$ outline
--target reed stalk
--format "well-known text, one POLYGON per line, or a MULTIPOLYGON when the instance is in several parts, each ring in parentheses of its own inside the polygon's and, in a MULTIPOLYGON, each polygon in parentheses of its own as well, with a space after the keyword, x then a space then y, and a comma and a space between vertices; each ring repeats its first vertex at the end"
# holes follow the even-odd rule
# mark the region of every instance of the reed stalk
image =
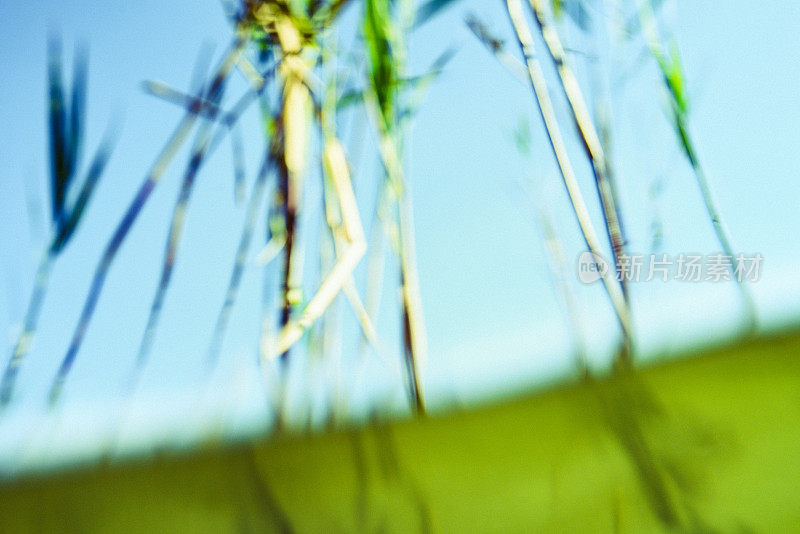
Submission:
MULTIPOLYGON (((529 78, 539 112, 547 133, 549 143, 557 164, 588 250, 597 257, 602 257, 599 241, 578 184, 568 155, 566 150, 541 66, 536 56, 533 39, 524 16, 520 0, 507 0, 507 10, 526 64, 529 78)), ((610 269, 602 274, 603 285, 610 299, 625 340, 631 340, 630 317, 623 293, 617 280, 611 276, 610 269)))
MULTIPOLYGON (((190 110, 185 115, 158 156, 155 162, 110 239, 94 273, 89 292, 68 349, 60 365, 55 378, 51 385, 48 400, 50 407, 54 406, 60 398, 64 383, 72 367, 92 318, 110 268, 120 248, 151 194, 163 176, 169 164, 176 154, 191 130, 198 116, 195 111, 190 110)), ((244 44, 243 39, 237 38, 226 54, 209 88, 209 94, 214 94, 222 90, 229 73, 235 64, 244 44)))
POLYGON ((688 96, 685 87, 685 82, 678 54, 677 47, 673 46, 668 54, 665 49, 656 24, 653 6, 649 0, 639 0, 639 19, 648 49, 655 60, 662 76, 662 80, 669 100, 672 123, 681 148, 692 170, 707 212, 718 242, 726 256, 730 258, 730 268, 732 279, 736 281, 745 309, 745 324, 748 332, 755 330, 758 325, 757 309, 751 293, 743 277, 737 277, 737 272, 741 268, 739 255, 733 245, 729 229, 721 214, 717 201, 699 158, 688 124, 689 116, 688 96))
POLYGON ((572 117, 579 133, 584 149, 592 167, 603 212, 606 231, 612 247, 612 253, 619 282, 627 305, 630 308, 627 281, 620 273, 620 258, 625 255, 625 240, 620 221, 619 205, 612 180, 611 167, 576 78, 569 64, 556 28, 549 20, 542 0, 528 0, 549 55, 556 67, 562 91, 568 101, 572 117))
POLYGON ((0 381, 0 411, 8 406, 12 399, 19 371, 33 344, 41 311, 49 285, 52 268, 63 249, 67 246, 81 222, 87 206, 104 171, 113 148, 113 136, 111 131, 107 132, 90 165, 74 199, 69 201, 75 185, 82 153, 87 71, 85 55, 80 49, 76 55, 70 104, 67 105, 61 70, 61 47, 59 39, 51 38, 48 48, 49 119, 51 175, 52 234, 50 240, 39 261, 34 278, 34 285, 23 322, 22 328, 0 381))

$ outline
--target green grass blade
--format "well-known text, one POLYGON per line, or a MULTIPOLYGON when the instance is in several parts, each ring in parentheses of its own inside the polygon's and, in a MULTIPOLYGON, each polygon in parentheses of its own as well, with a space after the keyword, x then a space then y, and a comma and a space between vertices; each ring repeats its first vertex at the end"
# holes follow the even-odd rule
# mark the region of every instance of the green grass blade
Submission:
POLYGON ((754 329, 757 325, 758 319, 756 307, 751 293, 744 280, 737 278, 736 273, 739 263, 730 233, 718 207, 715 197, 700 161, 689 130, 689 105, 682 67, 677 46, 674 40, 670 42, 667 53, 655 22, 655 10, 650 0, 642 0, 639 9, 640 21, 646 43, 659 69, 666 92, 669 98, 671 119, 679 144, 693 171, 709 218, 718 241, 725 255, 731 258, 730 268, 732 277, 737 283, 745 308, 745 324, 747 329, 754 329))
POLYGON ((20 368, 32 346, 42 306, 48 289, 51 269, 60 251, 67 242, 78 225, 84 209, 111 153, 111 142, 108 135, 97 153, 73 207, 65 208, 68 187, 75 170, 81 143, 86 89, 86 69, 85 56, 80 50, 76 53, 74 78, 70 114, 66 111, 61 69, 61 43, 54 37, 48 43, 48 83, 50 100, 49 113, 51 144, 51 160, 52 216, 55 223, 53 240, 44 253, 39 263, 34 279, 34 286, 24 320, 22 331, 17 340, 0 382, 0 409, 6 407, 12 399, 17 376, 20 368))
POLYGON ((433 82, 442 74, 446 66, 452 59, 458 51, 454 48, 449 48, 438 56, 427 71, 422 75, 403 80, 402 84, 402 88, 411 93, 408 97, 404 107, 399 116, 401 123, 410 120, 424 100, 428 90, 433 82))
POLYGON ((377 99, 382 121, 382 128, 388 131, 393 130, 396 124, 395 111, 395 95, 398 84, 398 73, 394 63, 396 51, 397 37, 391 12, 391 3, 378 0, 366 0, 363 28, 371 86, 377 99))

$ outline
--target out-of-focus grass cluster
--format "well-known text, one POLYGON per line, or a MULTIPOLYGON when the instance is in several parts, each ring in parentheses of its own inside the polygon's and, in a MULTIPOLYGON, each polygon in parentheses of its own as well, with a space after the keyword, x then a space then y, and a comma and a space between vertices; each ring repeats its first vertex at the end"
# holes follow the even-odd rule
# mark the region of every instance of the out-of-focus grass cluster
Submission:
MULTIPOLYGON (((367 248, 344 142, 340 141, 340 115, 351 106, 363 106, 375 133, 382 166, 375 209, 380 225, 372 241, 388 238, 398 263, 403 364, 387 363, 406 384, 411 405, 416 412, 425 410, 418 365, 427 351, 414 253, 412 209, 405 182, 403 159, 403 131, 429 84, 444 67, 451 54, 446 51, 429 71, 413 77, 405 72, 405 38, 411 30, 439 12, 446 2, 430 2, 417 11, 410 2, 350 1, 315 2, 249 1, 225 3, 234 39, 210 76, 198 68, 189 93, 158 82, 145 82, 145 91, 184 107, 186 113, 160 152, 103 251, 73 336, 50 389, 49 404, 56 407, 90 324, 107 276, 129 232, 177 153, 194 132, 194 138, 169 226, 161 273, 126 394, 136 392, 139 378, 148 361, 168 292, 195 183, 206 160, 227 137, 233 146, 235 197, 243 199, 246 189, 239 118, 257 103, 264 137, 263 161, 248 196, 247 212, 226 293, 209 344, 205 364, 213 370, 236 298, 256 227, 263 225, 267 238, 258 257, 264 268, 279 271, 277 321, 265 296, 259 356, 265 367, 278 360, 278 374, 285 374, 291 350, 303 337, 328 338, 336 324, 328 306, 341 294, 356 315, 363 341, 374 355, 379 353, 374 315, 383 288, 383 260, 373 263, 366 300, 360 296, 352 274, 367 248), (324 224, 315 240, 305 239, 299 229, 302 212, 311 208, 303 196, 304 181, 320 177, 324 185, 324 224), (340 49, 340 13, 346 8, 364 11, 353 51, 340 49), (229 107, 225 95, 229 79, 237 71, 246 77, 251 87, 229 107), (321 267, 320 281, 304 281, 304 257, 317 254, 321 267), (320 250, 312 250, 310 244, 321 243, 320 250)), ((76 227, 109 154, 108 142, 101 148, 74 203, 66 205, 79 154, 86 72, 81 58, 76 61, 75 87, 70 109, 66 110, 60 78, 61 61, 54 51, 51 61, 51 112, 54 240, 43 258, 25 326, 1 384, 3 407, 13 402, 15 379, 31 344, 46 288, 50 266, 76 227)))
MULTIPOLYGON (((325 357, 332 340, 342 336, 333 303, 341 296, 357 319, 362 344, 403 382, 412 411, 426 412, 421 369, 428 351, 414 247, 413 213, 404 163, 407 131, 426 89, 446 67, 454 51, 445 49, 425 73, 407 73, 407 43, 417 27, 457 3, 453 0, 431 0, 416 7, 411 0, 317 1, 246 0, 224 4, 234 38, 210 74, 198 67, 188 93, 159 82, 145 82, 147 92, 185 108, 185 113, 151 167, 103 250, 75 330, 49 392, 49 406, 57 406, 103 291, 105 280, 128 234, 179 150, 194 135, 171 218, 159 278, 125 395, 133 395, 149 359, 158 328, 180 249, 186 215, 205 161, 227 139, 234 153, 233 181, 236 199, 247 199, 246 214, 226 290, 203 363, 211 370, 215 367, 258 227, 264 230, 258 258, 266 272, 277 273, 277 284, 265 284, 258 355, 266 375, 274 371, 278 378, 264 384, 273 390, 275 420, 282 422, 290 361, 317 349, 325 357), (373 132, 381 170, 375 177, 374 224, 368 241, 358 206, 364 202, 353 188, 348 152, 358 149, 343 142, 344 112, 359 105, 373 132), (396 363, 382 353, 376 305, 385 291, 398 292, 402 360, 396 363), (248 193, 239 119, 251 110, 260 114, 261 132, 246 132, 263 136, 262 162, 248 193), (234 73, 245 76, 250 88, 232 100, 225 92, 234 73), (311 179, 322 183, 323 206, 310 206, 304 191, 311 179), (386 283, 383 242, 390 244, 397 282, 386 283), (356 35, 340 22, 346 9, 361 9, 356 35), (353 273, 365 254, 370 255, 363 295, 353 273), (322 212, 318 228, 302 228, 303 212, 322 212), (309 280, 305 266, 309 257, 320 266, 318 278, 309 280), (307 340, 306 350, 297 350, 300 340, 307 340)), ((630 367, 635 355, 629 289, 619 269, 626 252, 626 238, 610 149, 612 133, 606 104, 593 88, 582 87, 571 60, 575 51, 564 42, 563 27, 569 23, 583 33, 595 32, 592 10, 579 1, 509 0, 502 6, 514 35, 512 46, 493 35, 487 24, 472 15, 465 22, 480 42, 512 73, 528 84, 587 251, 600 255, 608 247, 617 270, 603 272, 602 282, 619 324, 618 366, 630 367), (581 188, 574 169, 579 158, 584 158, 593 172, 594 189, 581 188), (572 153, 566 137, 574 134, 583 154, 572 153), (602 207, 600 221, 593 220, 589 206, 596 201, 602 207), (544 62, 553 64, 555 76, 545 76, 544 62), (566 116, 557 113, 556 100, 566 103, 566 116)), ((51 266, 76 229, 110 153, 110 142, 101 145, 80 187, 75 184, 81 148, 86 71, 82 56, 78 56, 69 106, 61 78, 61 60, 54 44, 49 67, 53 239, 42 258, 24 327, 0 385, 0 401, 4 407, 13 401, 15 378, 34 336, 51 266)), ((657 19, 658 5, 645 1, 621 4, 606 16, 621 18, 627 39, 638 39, 662 75, 664 93, 678 142, 694 172, 722 249, 733 257, 732 241, 716 206, 689 131, 688 98, 676 46, 665 47, 657 19)), ((565 273, 559 229, 540 208, 539 222, 547 239, 550 269, 572 324, 577 324, 565 273)), ((328 403, 329 420, 347 415, 346 394, 337 391, 328 403)), ((747 287, 740 285, 752 325, 756 318, 747 287)), ((527 142, 519 137, 521 151, 527 142)))
MULTIPOLYGON (((170 218, 160 275, 124 396, 129 399, 136 391, 158 335, 161 313, 167 298, 193 193, 206 161, 223 142, 230 141, 234 156, 233 189, 246 211, 225 294, 209 337, 208 352, 197 361, 211 372, 217 363, 255 237, 262 236, 257 257, 266 275, 258 352, 278 428, 289 423, 286 407, 290 361, 327 355, 343 334, 334 302, 340 298, 355 315, 361 346, 403 384, 410 410, 421 415, 427 410, 422 372, 427 346, 414 243, 414 222, 405 164, 408 128, 428 87, 445 68, 454 51, 442 50, 427 72, 408 73, 407 44, 418 27, 457 2, 432 0, 416 7, 411 0, 244 0, 225 3, 233 38, 209 74, 199 60, 193 84, 187 92, 159 82, 145 82, 146 91, 183 108, 184 114, 152 165, 102 251, 77 324, 49 393, 50 408, 58 407, 114 260, 134 224, 181 148, 189 143, 189 156, 170 218), (376 173, 371 235, 366 234, 359 206, 366 203, 351 181, 353 146, 346 143, 344 113, 359 105, 373 133, 380 171, 376 173), (401 339, 400 362, 384 355, 377 323, 378 305, 384 292, 397 293, 401 339), (245 113, 258 113, 263 139, 261 162, 252 184, 247 183, 239 121, 245 113), (361 9, 355 38, 340 22, 345 9, 361 9), (321 180, 322 204, 314 207, 304 193, 310 180, 321 180), (233 99, 227 92, 235 72, 245 77, 250 88, 233 99), (390 247, 396 279, 386 275, 384 242, 390 247), (303 212, 319 212, 319 227, 303 227, 303 212), (365 283, 356 280, 355 269, 368 256, 365 283), (308 279, 307 262, 319 264, 319 276, 308 279)), ((336 516, 352 528, 380 527, 398 509, 426 531, 441 511, 482 509, 458 477, 478 477, 484 492, 498 468, 507 482, 550 477, 553 489, 535 496, 540 515, 549 502, 569 504, 538 523, 585 526, 583 511, 613 510, 607 519, 617 531, 629 512, 650 528, 702 531, 707 527, 703 512, 716 519, 739 498, 727 461, 737 453, 717 432, 735 432, 743 444, 765 457, 771 444, 787 445, 786 435, 768 439, 747 416, 747 407, 734 379, 712 382, 723 365, 735 365, 739 378, 751 386, 768 382, 782 393, 787 387, 779 366, 797 374, 785 353, 798 344, 795 338, 771 340, 767 350, 754 343, 744 346, 748 354, 765 354, 776 368, 742 370, 750 361, 731 349, 712 360, 646 371, 655 388, 633 367, 636 351, 629 286, 619 270, 627 251, 623 209, 618 197, 608 105, 596 89, 582 86, 571 59, 576 52, 565 39, 565 23, 586 34, 594 31, 595 7, 578 0, 507 0, 500 6, 514 33, 510 44, 495 36, 488 24, 472 15, 465 23, 487 50, 529 89, 586 250, 599 256, 610 249, 616 269, 602 272, 602 282, 620 330, 614 377, 603 383, 592 381, 584 360, 591 348, 581 342, 573 298, 566 280, 561 227, 553 223, 545 206, 537 206, 538 222, 545 237, 550 270, 575 336, 583 382, 543 398, 448 422, 423 420, 378 430, 375 466, 365 462, 364 431, 323 437, 318 460, 340 476, 354 478, 352 493, 338 491, 339 479, 317 486, 309 458, 282 450, 300 466, 295 472, 272 463, 280 488, 277 493, 292 506, 307 505, 294 491, 299 479, 321 494, 337 490, 327 501, 358 512, 336 516), (705 507, 693 499, 703 485, 705 460, 728 484, 721 501, 705 507), (391 433, 396 430, 402 446, 416 458, 414 477, 402 471, 391 433), (574 169, 581 158, 591 169, 594 187, 581 186, 574 169), (351 436, 354 467, 342 468, 340 454, 351 436), (476 466, 473 445, 495 460, 476 466), (492 424, 503 440, 487 440, 484 425, 492 424), (370 475, 380 479, 378 497, 367 488, 370 475), (595 451, 599 439, 612 451, 604 458, 595 451), (383 516, 373 502, 389 495, 383 516), (668 402, 662 398, 681 401, 704 417, 668 402), (619 477, 619 485, 610 488, 606 475, 619 477), (600 204, 600 217, 592 218, 591 204, 600 204), (599 490, 587 498, 585 486, 599 490)), ((81 164, 86 86, 85 54, 77 54, 71 90, 64 85, 58 41, 52 40, 48 70, 51 173, 51 239, 42 256, 24 325, 0 383, 0 405, 14 403, 15 379, 33 340, 52 265, 76 232, 112 150, 108 135, 83 173, 81 164)), ((618 12, 603 14, 621 18, 626 39, 637 39, 658 70, 675 141, 691 167, 722 251, 735 259, 732 240, 717 207, 689 129, 689 99, 676 45, 658 23, 658 1, 620 2, 618 12)), ((298 510, 283 511, 273 502, 261 462, 276 461, 266 451, 246 447, 156 469, 169 488, 168 472, 188 481, 194 468, 213 474, 227 461, 255 478, 230 477, 237 491, 260 503, 244 519, 277 523, 279 530, 294 522, 321 527, 298 510)), ((111 486, 137 503, 148 482, 135 476, 129 485, 102 473, 82 481, 98 493, 111 486)), ((522 510, 530 503, 511 484, 499 492, 519 502, 517 511, 505 500, 489 501, 490 508, 504 511, 509 528, 532 524, 522 510)), ((325 406, 327 420, 335 423, 347 418, 349 393, 336 390, 325 406)), ((746 285, 739 283, 749 326, 756 324, 755 310, 746 285)), ((752 487, 759 487, 753 455, 739 462, 752 487)), ((54 504, 63 489, 56 480, 46 490, 54 504)), ((527 153, 530 135, 519 132, 518 149, 527 153)), ((162 508, 158 511, 187 527, 186 518, 162 508)), ((779 405, 782 422, 797 411, 779 405)), ((481 525, 502 524, 480 516, 481 525)), ((453 523, 460 515, 441 513, 453 523)), ((108 514, 126 515, 112 506, 108 514)), ((748 521, 759 513, 748 508, 748 521)))

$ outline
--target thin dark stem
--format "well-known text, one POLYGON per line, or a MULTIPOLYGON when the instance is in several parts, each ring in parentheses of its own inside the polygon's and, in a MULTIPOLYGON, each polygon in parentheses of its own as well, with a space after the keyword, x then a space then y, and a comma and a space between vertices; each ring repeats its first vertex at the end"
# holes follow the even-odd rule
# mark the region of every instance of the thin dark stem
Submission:
MULTIPOLYGON (((50 389, 49 398, 49 405, 54 406, 59 400, 64 383, 77 355, 97 304, 110 268, 120 247, 154 189, 163 176, 167 167, 188 135, 198 116, 196 112, 190 110, 183 118, 162 150, 111 238, 97 267, 78 323, 69 346, 50 389)), ((239 37, 232 46, 222 63, 209 89, 209 94, 214 94, 223 84, 228 74, 233 67, 242 49, 244 41, 239 37)))
POLYGON ((746 323, 750 329, 755 329, 757 325, 757 316, 755 304, 752 294, 742 278, 736 277, 742 267, 732 244, 732 240, 727 226, 719 211, 715 197, 706 177, 704 170, 696 154, 687 127, 682 119, 678 121, 679 135, 683 138, 687 157, 693 170, 705 207, 718 241, 726 256, 731 258, 730 268, 733 278, 737 283, 744 303, 746 316, 746 323))
POLYGON ((659 32, 655 24, 655 16, 652 3, 648 0, 643 0, 639 7, 639 21, 644 32, 647 45, 662 73, 664 84, 671 99, 671 107, 676 133, 681 147, 691 166, 709 217, 718 241, 724 252, 731 260, 730 268, 732 276, 737 283, 744 303, 748 330, 755 330, 758 322, 757 312, 754 300, 743 278, 737 277, 737 273, 742 267, 734 249, 728 228, 722 217, 700 161, 688 127, 688 110, 686 102, 686 96, 674 82, 672 68, 678 68, 677 72, 680 80, 679 65, 674 57, 669 60, 664 52, 659 32))
POLYGON ((420 366, 426 353, 424 325, 416 264, 414 245, 412 209, 408 192, 404 190, 402 197, 398 201, 398 216, 400 235, 400 260, 401 264, 400 279, 402 294, 403 344, 408 377, 410 381, 410 392, 417 414, 426 414, 426 407, 421 383, 420 366))
POLYGON ((208 154, 212 124, 206 124, 200 131, 184 177, 176 204, 174 209, 166 243, 161 275, 152 304, 136 361, 137 375, 146 364, 153 344, 158 323, 177 257, 178 247, 185 221, 186 211, 196 177, 205 158, 208 154))
MULTIPOLYGON (((599 241, 578 184, 566 150, 541 66, 536 56, 531 34, 523 14, 521 2, 517 0, 507 0, 507 11, 516 34, 518 43, 527 66, 529 81, 547 134, 548 140, 581 230, 587 248, 592 254, 600 256, 599 241)), ((618 282, 607 271, 602 276, 603 285, 610 299, 620 325, 625 340, 631 339, 630 318, 625 300, 618 282)))
MULTIPOLYGON (((233 134, 239 119, 254 98, 253 93, 249 92, 239 99, 232 112, 224 115, 222 124, 217 127, 213 137, 210 136, 213 123, 207 123, 197 136, 175 208, 168 235, 161 276, 137 357, 136 365, 131 382, 131 390, 135 389, 141 374, 146 364, 154 340, 161 311, 177 256, 177 250, 185 217, 185 212, 190 196, 194 180, 204 160, 210 156, 228 133, 233 134)), ((207 108, 219 109, 217 103, 221 97, 219 93, 214 99, 186 97, 190 109, 207 108)), ((207 115, 211 120, 219 115, 209 114, 207 115)), ((255 93, 263 90, 264 84, 255 93)), ((267 81, 266 77, 261 79, 267 81)))
POLYGON ((224 301, 215 323, 207 358, 209 366, 215 365, 218 359, 221 346, 233 306, 235 304, 245 267, 247 256, 263 201, 269 172, 275 163, 271 155, 267 154, 260 170, 250 197, 246 213, 244 226, 237 249, 234 265, 226 291, 224 301))
MULTIPOLYGON (((286 234, 281 292, 282 298, 281 311, 279 319, 279 330, 283 329, 290 321, 293 304, 293 295, 292 290, 294 286, 292 275, 293 269, 292 265, 293 255, 295 251, 295 236, 297 212, 295 203, 291 202, 292 192, 290 192, 291 178, 283 157, 278 162, 279 181, 283 203, 283 215, 286 234)), ((280 359, 285 366, 288 359, 288 350, 280 355, 280 359)))
POLYGON ((11 358, 7 365, 0 383, 0 408, 5 408, 11 401, 16 380, 21 364, 32 347, 38 321, 49 284, 52 266, 56 256, 49 247, 43 254, 40 260, 35 274, 33 290, 25 317, 22 331, 19 336, 13 350, 11 358))
POLYGON ((548 19, 542 0, 528 0, 549 54, 557 69, 561 89, 567 100, 585 152, 592 166, 598 193, 603 211, 606 231, 611 244, 615 267, 626 304, 629 306, 629 298, 626 278, 620 275, 620 258, 625 255, 625 240, 620 222, 619 207, 611 177, 610 163, 607 159, 599 136, 595 128, 575 75, 569 65, 557 31, 548 19))

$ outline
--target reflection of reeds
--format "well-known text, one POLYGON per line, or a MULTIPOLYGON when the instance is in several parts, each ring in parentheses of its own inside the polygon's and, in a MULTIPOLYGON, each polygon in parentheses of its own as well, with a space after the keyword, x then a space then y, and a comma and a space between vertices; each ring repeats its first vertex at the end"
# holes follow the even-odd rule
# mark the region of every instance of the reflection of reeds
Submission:
POLYGON ((2 532, 26 531, 27 525, 41 525, 43 531, 69 531, 77 516, 85 520, 77 526, 138 524, 196 526, 195 531, 207 530, 210 517, 216 524, 263 532, 288 524, 298 532, 345 531, 420 531, 423 510, 434 530, 441 524, 456 532, 616 532, 685 532, 792 532, 795 522, 785 513, 800 507, 794 481, 800 476, 798 455, 800 405, 795 401, 800 369, 800 334, 793 332, 691 354, 607 379, 559 385, 509 401, 416 421, 392 421, 320 435, 256 439, 248 443, 221 443, 161 459, 102 462, 43 476, 7 480, 0 488, 5 513, 0 514, 2 532), (269 485, 267 495, 254 483, 252 470, 269 485))
POLYGON ((705 482, 699 462, 704 448, 719 453, 718 444, 712 435, 722 429, 716 427, 704 428, 690 415, 685 415, 678 425, 667 408, 657 397, 639 373, 630 369, 624 369, 607 382, 590 382, 601 409, 602 419, 618 442, 620 447, 634 469, 644 498, 653 515, 664 528, 685 532, 707 532, 712 531, 699 514, 692 491, 705 482))
POLYGON ((70 240, 78 226, 94 190, 104 170, 112 149, 111 137, 107 135, 97 151, 80 186, 75 183, 82 152, 87 69, 85 55, 79 50, 76 55, 70 103, 68 108, 62 79, 60 42, 54 38, 49 42, 49 65, 48 69, 51 173, 51 212, 53 235, 39 262, 34 278, 34 285, 22 329, 0 382, 0 407, 4 407, 11 401, 18 371, 32 345, 42 307, 49 284, 50 274, 53 265, 60 253, 70 240), (77 195, 71 200, 75 187, 79 187, 77 195))

